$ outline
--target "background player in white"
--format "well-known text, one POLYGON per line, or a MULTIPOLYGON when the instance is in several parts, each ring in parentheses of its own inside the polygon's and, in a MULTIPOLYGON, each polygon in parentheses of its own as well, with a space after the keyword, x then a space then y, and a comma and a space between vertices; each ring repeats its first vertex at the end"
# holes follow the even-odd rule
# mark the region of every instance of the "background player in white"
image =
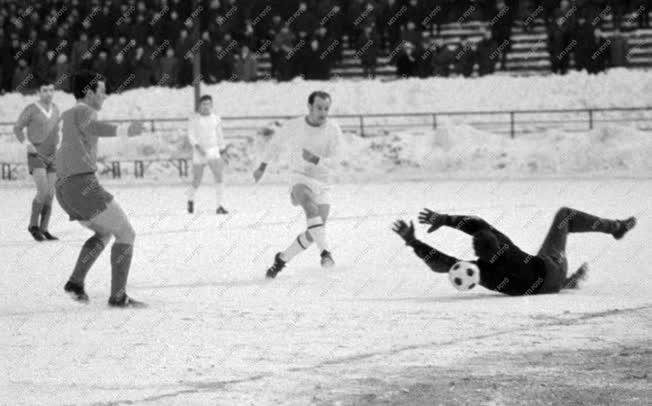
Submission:
POLYGON ((54 159, 56 148, 59 142, 59 127, 60 113, 58 108, 53 101, 54 85, 50 84, 43 84, 39 90, 39 99, 25 107, 21 113, 14 127, 14 133, 20 142, 26 142, 27 148, 28 171, 32 175, 37 191, 32 203, 32 208, 28 230, 34 239, 38 241, 49 240, 57 240, 58 238, 49 233, 49 222, 54 194, 54 186, 56 179, 56 171, 54 159), (26 128, 27 136, 23 133, 26 128))
POLYGON ((290 179, 290 189, 292 205, 301 205, 306 215, 307 229, 298 235, 294 241, 285 251, 277 253, 273 265, 267 270, 266 277, 273 278, 283 269, 288 261, 315 242, 320 252, 322 267, 334 266, 326 235, 326 224, 330 211, 329 180, 330 172, 338 162, 339 145, 341 140, 341 130, 338 124, 328 119, 328 115, 331 104, 331 97, 327 92, 317 91, 310 94, 308 101, 308 115, 286 121, 270 141, 261 163, 253 175, 256 182, 261 179, 270 161, 277 160, 284 149, 289 153, 288 160, 291 172, 290 179))
POLYGON ((189 213, 194 213, 194 198, 197 190, 201 183, 205 166, 208 165, 214 177, 216 189, 216 196, 217 214, 227 214, 228 212, 222 205, 224 189, 223 180, 223 172, 226 161, 225 156, 226 151, 223 134, 221 118, 213 112, 213 104, 211 95, 203 95, 200 99, 199 111, 190 117, 188 125, 188 135, 189 141, 193 148, 193 180, 187 194, 188 198, 187 209, 189 213))

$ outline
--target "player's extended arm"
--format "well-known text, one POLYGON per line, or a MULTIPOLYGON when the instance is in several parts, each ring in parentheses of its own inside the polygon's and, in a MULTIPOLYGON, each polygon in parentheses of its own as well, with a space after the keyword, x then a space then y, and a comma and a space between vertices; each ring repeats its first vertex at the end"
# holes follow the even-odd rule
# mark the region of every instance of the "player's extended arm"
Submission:
POLYGON ((28 105, 21 113, 13 128, 13 131, 18 140, 22 143, 24 142, 26 138, 24 134, 24 128, 27 127, 30 117, 30 110, 28 105))
POLYGON ((467 234, 472 235, 480 231, 487 230, 491 231, 498 239, 502 243, 506 243, 511 244, 511 240, 483 219, 477 216, 467 215, 454 215, 438 213, 428 209, 424 209, 419 214, 418 221, 423 224, 430 224, 429 233, 433 232, 443 226, 445 226, 457 229, 467 234))
POLYGON ((89 109, 90 110, 81 110, 79 113, 77 122, 80 132, 86 136, 103 137, 116 137, 118 134, 118 126, 113 124, 106 123, 98 121, 96 117, 96 113, 89 109))
POLYGON ((272 138, 268 142, 264 150, 262 158, 258 168, 254 172, 253 176, 255 181, 258 182, 262 177, 267 167, 269 162, 276 161, 280 155, 283 149, 283 145, 281 141, 281 138, 278 133, 272 135, 272 138))
POLYGON ((409 227, 404 221, 400 220, 394 223, 393 231, 394 231, 405 240, 406 244, 414 249, 415 254, 427 264, 431 270, 437 273, 448 273, 450 269, 455 263, 459 262, 459 259, 452 257, 426 244, 415 238, 414 231, 414 227, 411 221, 409 227))

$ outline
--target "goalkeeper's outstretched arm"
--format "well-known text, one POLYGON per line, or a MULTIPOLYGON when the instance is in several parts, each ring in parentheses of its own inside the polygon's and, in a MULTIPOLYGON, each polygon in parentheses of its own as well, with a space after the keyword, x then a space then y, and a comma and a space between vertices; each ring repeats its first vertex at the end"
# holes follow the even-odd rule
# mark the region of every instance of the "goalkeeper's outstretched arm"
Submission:
POLYGON ((437 273, 448 273, 451 267, 460 260, 454 257, 448 255, 426 244, 415 238, 413 223, 411 221, 409 225, 402 220, 399 220, 394 223, 393 231, 397 233, 406 243, 406 244, 414 249, 415 254, 425 262, 431 270, 437 273))

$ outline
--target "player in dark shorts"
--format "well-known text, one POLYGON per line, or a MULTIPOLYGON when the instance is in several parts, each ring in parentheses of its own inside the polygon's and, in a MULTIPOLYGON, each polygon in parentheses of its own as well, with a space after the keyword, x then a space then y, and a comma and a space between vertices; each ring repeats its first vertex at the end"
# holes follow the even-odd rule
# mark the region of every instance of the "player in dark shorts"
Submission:
POLYGON ((60 116, 59 109, 53 101, 54 86, 50 84, 44 84, 39 89, 39 100, 26 106, 21 113, 13 129, 14 133, 20 142, 27 142, 27 156, 28 170, 34 181, 37 191, 36 195, 33 200, 28 230, 35 240, 39 241, 59 239, 49 232, 49 222, 51 215, 54 192, 54 184, 56 180, 56 172, 54 160, 55 151, 59 140, 59 122, 60 116))
MULTIPOLYGON (((473 237, 473 248, 478 259, 471 262, 477 265, 480 270, 480 285, 488 289, 509 295, 556 293, 563 289, 576 288, 585 276, 586 268, 582 267, 571 276, 567 277, 566 239, 569 233, 598 232, 610 234, 616 239, 620 239, 637 224, 634 216, 624 220, 613 220, 600 218, 574 209, 564 207, 558 210, 546 237, 537 255, 532 256, 524 252, 502 233, 482 219, 474 216, 440 214, 425 208, 419 215, 419 223, 431 225, 427 232, 432 232, 443 226, 455 228, 473 237)), ((453 265, 460 261, 422 242, 415 238, 413 225, 400 220, 394 223, 393 231, 400 235, 415 252, 435 273, 448 273, 453 265)))
POLYGON ((140 134, 142 130, 142 123, 134 122, 127 128, 97 121, 97 114, 106 98, 104 78, 100 75, 85 70, 75 74, 72 79, 73 92, 78 104, 62 113, 62 142, 56 153, 57 181, 55 186, 57 199, 72 221, 77 221, 96 233, 84 243, 73 271, 64 288, 74 299, 84 302, 89 300, 84 288, 85 277, 112 237, 115 237, 110 256, 112 273, 109 305, 116 307, 144 307, 144 303, 131 299, 126 293, 126 287, 133 251, 135 232, 123 210, 114 199, 99 183, 95 174, 96 170, 97 145, 99 137, 114 137, 122 130, 126 130, 130 136, 140 134))

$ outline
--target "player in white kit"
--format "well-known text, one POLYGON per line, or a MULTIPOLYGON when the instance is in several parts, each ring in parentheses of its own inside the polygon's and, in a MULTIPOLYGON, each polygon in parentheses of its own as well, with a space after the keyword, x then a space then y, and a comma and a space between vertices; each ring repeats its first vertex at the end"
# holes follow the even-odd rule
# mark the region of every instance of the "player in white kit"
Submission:
POLYGON ((327 92, 317 91, 310 94, 308 101, 308 115, 286 121, 273 137, 265 152, 262 162, 254 173, 254 178, 257 183, 263 175, 269 162, 277 160, 282 152, 287 152, 290 166, 290 192, 292 205, 301 206, 306 214, 307 229, 298 235, 290 246, 284 251, 277 253, 273 265, 267 270, 266 277, 273 278, 280 272, 291 259, 315 242, 319 250, 323 267, 332 267, 334 263, 328 244, 326 234, 326 224, 330 210, 329 179, 331 170, 338 164, 339 146, 342 134, 338 124, 328 119, 328 115, 331 104, 331 97, 327 92))
POLYGON ((229 212, 221 205, 224 191, 223 178, 223 172, 225 164, 225 146, 221 118, 213 112, 213 104, 211 95, 203 95, 200 99, 199 112, 190 117, 188 125, 188 138, 193 150, 193 179, 192 184, 187 193, 188 198, 187 209, 189 213, 194 213, 194 198, 197 190, 201 183, 205 166, 208 165, 214 177, 216 189, 216 200, 217 214, 225 214, 229 212))

